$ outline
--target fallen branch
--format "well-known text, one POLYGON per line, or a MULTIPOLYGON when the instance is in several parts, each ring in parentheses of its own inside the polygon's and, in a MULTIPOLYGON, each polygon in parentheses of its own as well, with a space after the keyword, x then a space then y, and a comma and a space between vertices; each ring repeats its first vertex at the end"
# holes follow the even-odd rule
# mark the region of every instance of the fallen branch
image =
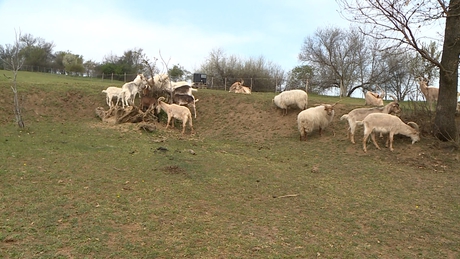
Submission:
POLYGON ((300 194, 289 194, 291 195, 276 196, 274 194, 273 198, 280 198, 295 197, 299 195, 300 194))

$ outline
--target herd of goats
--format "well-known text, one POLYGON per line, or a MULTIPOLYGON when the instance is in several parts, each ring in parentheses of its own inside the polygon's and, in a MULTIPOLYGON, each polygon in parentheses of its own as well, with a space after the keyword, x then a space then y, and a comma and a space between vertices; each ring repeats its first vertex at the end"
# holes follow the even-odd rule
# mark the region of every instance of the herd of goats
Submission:
MULTIPOLYGON (((140 95, 140 103, 137 109, 145 114, 152 112, 159 122, 159 113, 163 110, 167 115, 166 129, 170 124, 174 125, 174 119, 182 120, 182 134, 184 134, 188 123, 192 134, 194 131, 192 121, 192 109, 194 118, 197 116, 195 104, 199 101, 194 97, 193 92, 198 90, 185 81, 177 82, 171 81, 167 74, 160 74, 148 79, 142 74, 138 74, 134 80, 125 84, 121 87, 109 87, 101 92, 106 93, 106 101, 110 111, 121 104, 121 108, 134 107, 135 96, 140 95), (167 102, 164 93, 169 97, 167 102)), ((339 120, 346 120, 348 124, 347 137, 355 144, 354 135, 357 126, 364 125, 363 150, 367 152, 366 144, 370 134, 373 143, 376 148, 380 149, 375 137, 375 133, 388 134, 386 145, 393 152, 393 138, 395 134, 400 134, 411 138, 412 144, 420 140, 420 131, 418 125, 414 122, 404 123, 398 116, 401 111, 397 98, 385 106, 382 100, 385 94, 380 88, 381 94, 369 91, 365 95, 365 104, 372 107, 357 108, 342 116, 339 120)), ((319 130, 319 135, 330 125, 335 114, 334 107, 337 103, 331 104, 322 104, 318 106, 307 108, 308 100, 307 92, 299 89, 283 91, 273 98, 273 103, 286 114, 289 107, 295 106, 301 110, 297 117, 297 124, 300 135, 300 140, 306 141, 308 134, 315 130, 319 130)), ((428 86, 426 79, 419 78, 418 82, 427 102, 430 107, 438 101, 438 88, 428 86)), ((230 88, 228 92, 251 94, 251 88, 243 85, 244 80, 236 81, 230 88)))

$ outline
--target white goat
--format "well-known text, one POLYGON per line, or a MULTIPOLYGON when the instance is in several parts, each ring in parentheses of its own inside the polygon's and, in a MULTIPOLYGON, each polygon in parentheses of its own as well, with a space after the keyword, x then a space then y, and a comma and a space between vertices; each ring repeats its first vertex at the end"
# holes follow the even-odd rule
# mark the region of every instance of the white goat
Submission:
POLYGON ((304 110, 307 108, 308 100, 308 95, 305 91, 297 89, 293 90, 284 91, 273 98, 273 103, 278 107, 284 110, 283 115, 286 115, 288 111, 288 107, 293 106, 297 106, 300 110, 304 110))
POLYGON ((149 78, 147 81, 147 82, 149 86, 161 91, 162 90, 167 90, 167 92, 170 88, 170 82, 168 74, 156 74, 158 75, 154 75, 153 78, 149 78))
POLYGON ((163 97, 159 97, 158 100, 158 104, 156 108, 157 112, 157 114, 162 110, 166 113, 167 113, 168 118, 166 128, 167 129, 172 120, 172 127, 174 127, 174 118, 175 118, 182 121, 182 136, 185 132, 187 121, 191 129, 191 133, 192 135, 194 131, 192 123, 192 116, 190 110, 186 107, 175 104, 168 104, 164 102, 165 98, 163 97))
POLYGON ((321 137, 322 132, 332 121, 335 113, 334 108, 335 104, 331 105, 332 104, 325 104, 318 106, 309 108, 300 112, 297 117, 298 129, 300 133, 300 140, 307 140, 307 134, 312 132, 313 130, 318 129, 321 137))
POLYGON ((130 101, 134 106, 134 101, 136 96, 140 91, 143 87, 147 85, 147 81, 143 75, 144 74, 138 74, 134 80, 130 82, 125 83, 122 87, 123 91, 127 92, 126 93, 123 97, 123 108, 125 105, 128 106, 130 101))
POLYGON ((369 91, 366 92, 365 97, 365 105, 374 106, 382 106, 384 105, 383 98, 385 94, 384 90, 383 92, 380 88, 381 92, 380 94, 369 91))
POLYGON ((243 85, 244 81, 245 80, 241 80, 241 82, 238 81, 233 84, 232 85, 229 90, 229 92, 239 93, 250 94, 251 94, 251 89, 248 87, 243 85))
POLYGON ((405 123, 398 117, 390 114, 380 113, 373 113, 368 115, 361 121, 356 122, 359 125, 364 125, 363 151, 367 153, 367 148, 366 143, 370 134, 373 143, 377 149, 380 149, 376 141, 375 137, 375 133, 389 133, 386 146, 389 144, 390 151, 393 151, 393 138, 395 134, 401 134, 410 137, 412 140, 412 144, 420 140, 419 127, 415 122, 411 122, 405 123))
POLYGON ((417 80, 418 84, 419 82, 421 92, 422 92, 425 97, 426 101, 428 104, 430 110, 432 110, 432 106, 437 103, 438 99, 439 92, 439 88, 434 87, 432 86, 428 86, 428 79, 420 77, 417 80))
POLYGON ((398 103, 396 98, 394 97, 394 101, 388 104, 383 107, 365 108, 357 108, 342 116, 340 120, 348 120, 347 138, 350 138, 351 143, 355 143, 354 135, 356 128, 356 121, 361 121, 368 115, 372 113, 384 113, 389 114, 393 113, 395 114, 399 114, 401 110, 398 103))
POLYGON ((116 105, 121 99, 123 102, 125 93, 122 88, 116 87, 108 87, 107 89, 103 90, 102 89, 102 93, 106 93, 106 101, 107 105, 111 108, 113 105, 113 99, 116 98, 116 105))

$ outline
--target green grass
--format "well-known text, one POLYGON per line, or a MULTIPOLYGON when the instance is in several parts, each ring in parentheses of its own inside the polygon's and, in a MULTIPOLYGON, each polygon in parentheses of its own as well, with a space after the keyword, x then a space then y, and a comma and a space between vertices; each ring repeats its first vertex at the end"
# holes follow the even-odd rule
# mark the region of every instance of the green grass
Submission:
MULTIPOLYGON (((215 90, 200 90, 197 94, 200 99, 198 117, 193 123, 198 133, 194 136, 181 136, 178 129, 149 133, 137 130, 135 125, 105 126, 94 115, 94 108, 104 104, 100 89, 106 88, 106 83, 32 73, 21 73, 18 79, 26 101, 31 99, 30 95, 48 91, 53 94, 49 99, 24 107, 27 128, 20 130, 10 120, 3 120, 0 130, 0 244, 0 257, 9 258, 328 258, 458 258, 460 254, 460 204, 458 151, 446 152, 439 143, 427 136, 412 147, 406 138, 395 139, 395 151, 369 149, 367 154, 344 138, 340 123, 336 122, 337 137, 332 137, 330 131, 321 138, 315 133, 306 142, 299 142, 295 126, 291 125, 292 135, 265 133, 252 122, 244 123, 244 114, 251 105, 264 119, 267 112, 273 124, 282 117, 270 107, 273 93, 235 95, 215 90), (246 108, 225 117, 236 103, 246 108), (230 133, 241 126, 245 128, 236 136, 230 133), (267 137, 244 137, 243 132, 255 136, 262 134, 267 137), (35 112, 42 105, 44 110, 35 112)), ((311 95, 311 103, 335 102, 336 98, 311 95)), ((0 81, 1 96, 9 95, 8 82, 0 81)), ((361 105, 362 99, 349 98, 344 105, 361 105)), ((0 103, 8 116, 9 103, 0 103)))

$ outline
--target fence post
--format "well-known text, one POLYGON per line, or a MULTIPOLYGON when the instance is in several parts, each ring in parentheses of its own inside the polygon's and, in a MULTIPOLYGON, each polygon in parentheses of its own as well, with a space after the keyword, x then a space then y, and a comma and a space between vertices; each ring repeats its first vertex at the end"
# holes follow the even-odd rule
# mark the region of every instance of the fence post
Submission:
POLYGON ((225 76, 224 81, 224 89, 226 92, 227 79, 225 76))
POLYGON ((113 81, 113 73, 112 71, 111 77, 111 81, 113 81))
POLYGON ((250 88, 252 92, 253 84, 253 79, 251 76, 250 81, 251 83, 250 88))
POLYGON ((126 71, 124 74, 124 82, 126 82, 126 71))
POLYGON ((277 91, 277 77, 275 77, 275 94, 277 91))

